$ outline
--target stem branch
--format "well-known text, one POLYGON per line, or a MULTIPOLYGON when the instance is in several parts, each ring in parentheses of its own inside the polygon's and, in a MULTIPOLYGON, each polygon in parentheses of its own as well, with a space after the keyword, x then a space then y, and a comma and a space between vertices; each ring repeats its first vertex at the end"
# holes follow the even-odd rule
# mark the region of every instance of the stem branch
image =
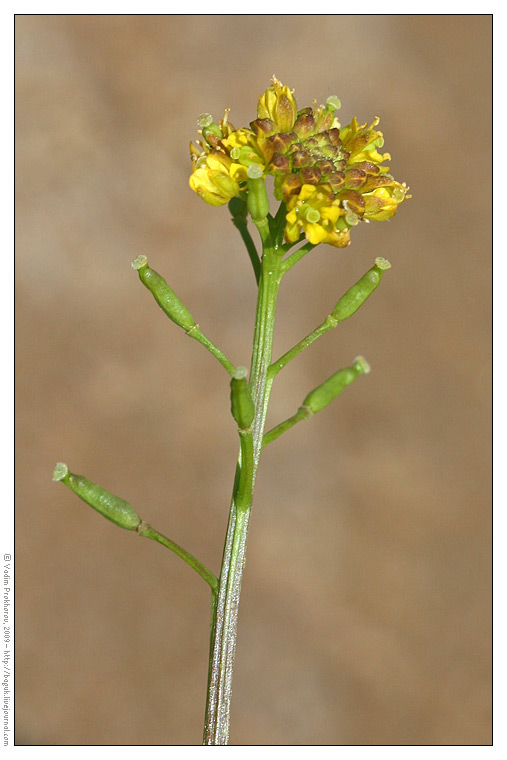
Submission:
POLYGON ((289 269, 315 247, 315 245, 308 242, 297 250, 284 260, 282 265, 284 273, 289 270, 289 269))
POLYGON ((196 324, 185 332, 190 337, 196 340, 208 350, 224 367, 232 377, 235 367, 220 349, 205 336, 200 329, 199 325, 196 324))
POLYGON ((216 594, 218 587, 218 580, 215 575, 204 566, 200 561, 187 551, 167 537, 157 531, 147 523, 141 522, 137 529, 138 535, 154 540, 172 551, 185 561, 191 567, 209 584, 212 590, 213 594, 216 594))
POLYGON ((280 370, 284 367, 294 358, 321 336, 330 330, 335 328, 339 322, 329 314, 324 322, 315 329, 272 364, 269 369, 269 376, 273 379, 280 370))
POLYGON ((301 406, 294 415, 279 424, 264 434, 262 444, 263 448, 276 439, 285 432, 290 429, 299 422, 309 418, 312 414, 311 410, 305 406, 301 406))
POLYGON ((233 217, 233 222, 240 234, 245 245, 251 261, 257 284, 259 283, 261 271, 261 262, 254 242, 247 227, 247 223, 233 217))

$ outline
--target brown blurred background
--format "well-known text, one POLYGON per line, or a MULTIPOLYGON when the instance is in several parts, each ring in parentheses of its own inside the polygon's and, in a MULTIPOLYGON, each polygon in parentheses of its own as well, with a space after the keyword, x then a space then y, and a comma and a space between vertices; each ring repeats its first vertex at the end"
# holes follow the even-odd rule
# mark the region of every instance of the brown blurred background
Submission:
POLYGON ((114 527, 50 478, 57 460, 132 502, 145 519, 197 555, 218 573, 237 449, 226 373, 212 357, 163 317, 129 265, 134 256, 145 253, 191 309, 204 330, 238 365, 249 362, 255 300, 254 274, 226 209, 208 207, 188 188, 188 142, 196 137, 196 116, 206 110, 219 119, 228 105, 235 126, 247 125, 273 74, 295 89, 300 108, 336 93, 342 100, 341 120, 380 118, 393 172, 414 194, 391 223, 360 226, 345 252, 324 245, 300 263, 283 282, 274 350, 277 356, 322 321, 339 297, 381 254, 394 265, 367 306, 351 320, 316 343, 279 376, 272 397, 268 426, 292 414, 312 387, 362 353, 374 368, 323 414, 297 427, 264 452, 258 480, 242 599, 233 700, 231 743, 287 745, 488 744, 490 734, 490 556, 491 16, 25 15, 16 20, 17 110, 17 320, 16 686, 17 744, 200 744, 207 674, 209 589, 182 561, 157 545, 114 527))

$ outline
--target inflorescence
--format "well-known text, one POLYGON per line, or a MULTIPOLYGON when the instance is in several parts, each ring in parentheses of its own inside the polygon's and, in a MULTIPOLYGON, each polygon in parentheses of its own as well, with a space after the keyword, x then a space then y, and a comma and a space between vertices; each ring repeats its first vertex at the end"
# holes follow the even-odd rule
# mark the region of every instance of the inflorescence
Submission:
POLYGON ((398 207, 407 197, 408 187, 393 178, 384 162, 391 160, 390 154, 378 152, 384 142, 382 133, 376 129, 380 118, 375 118, 372 123, 359 125, 355 117, 348 126, 342 128, 334 112, 342 105, 336 96, 328 97, 325 105, 308 107, 298 111, 293 91, 273 77, 273 83, 258 100, 257 118, 250 123, 250 128, 235 128, 228 120, 229 108, 225 112, 224 118, 216 124, 210 114, 202 114, 198 119, 201 137, 196 146, 189 145, 194 169, 189 180, 191 188, 209 204, 216 206, 224 205, 236 197, 247 200, 249 167, 257 164, 259 177, 274 176, 274 197, 285 204, 285 241, 294 243, 305 238, 312 244, 327 243, 339 248, 346 247, 350 242, 350 229, 362 222, 388 220, 396 214, 398 207))

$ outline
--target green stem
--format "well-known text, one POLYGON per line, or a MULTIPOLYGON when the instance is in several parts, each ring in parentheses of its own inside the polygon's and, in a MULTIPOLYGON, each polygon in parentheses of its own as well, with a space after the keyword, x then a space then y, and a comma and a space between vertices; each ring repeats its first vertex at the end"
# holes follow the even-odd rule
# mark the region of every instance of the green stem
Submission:
POLYGON ((229 736, 230 710, 233 668, 236 644, 238 611, 254 485, 262 444, 263 433, 272 380, 267 376, 272 354, 273 333, 276 304, 282 274, 281 255, 277 241, 273 242, 268 222, 264 221, 257 224, 263 245, 262 269, 259 286, 250 378, 250 385, 255 407, 255 414, 250 434, 241 438, 241 449, 237 467, 233 496, 230 510, 216 605, 213 610, 210 650, 210 660, 206 712, 203 745, 227 745, 229 736))
POLYGON ((271 388, 272 379, 267 375, 272 357, 273 334, 276 305, 282 274, 282 264, 278 245, 272 243, 267 220, 265 225, 258 225, 263 244, 262 274, 259 289, 250 376, 250 385, 256 412, 252 426, 255 468, 256 472, 262 444, 262 438, 271 388))
POLYGON ((209 584, 214 596, 218 589, 218 580, 215 575, 204 566, 200 561, 187 551, 167 537, 157 531, 147 523, 141 522, 137 530, 139 535, 155 541, 159 543, 172 551, 185 561, 191 567, 209 584))
POLYGON ((208 350, 224 367, 232 377, 235 367, 220 349, 211 342, 202 332, 197 324, 186 331, 186 334, 190 337, 196 340, 208 350))

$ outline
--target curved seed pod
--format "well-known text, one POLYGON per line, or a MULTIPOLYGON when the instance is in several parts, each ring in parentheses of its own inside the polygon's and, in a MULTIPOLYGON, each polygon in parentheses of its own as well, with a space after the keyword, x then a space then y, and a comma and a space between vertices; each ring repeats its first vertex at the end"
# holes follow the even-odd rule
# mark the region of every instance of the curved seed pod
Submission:
POLYGON ((141 281, 152 294, 158 304, 166 314, 173 322, 187 331, 195 326, 195 321, 192 315, 170 287, 162 276, 148 266, 148 258, 142 255, 135 258, 132 262, 132 267, 137 270, 141 281))
POLYGON ((375 265, 354 285, 346 292, 338 302, 333 310, 332 315, 339 323, 353 315, 374 291, 380 283, 383 272, 392 266, 385 258, 378 257, 375 261, 375 265))
POLYGON ((86 503, 118 526, 128 530, 136 530, 141 523, 141 519, 129 503, 111 493, 84 477, 71 473, 65 463, 58 463, 55 467, 53 474, 53 481, 60 481, 64 483, 86 503))
POLYGON ((240 430, 245 430, 249 428, 253 421, 255 414, 255 409, 249 385, 246 379, 248 370, 244 367, 237 367, 235 370, 231 379, 231 413, 240 430))
POLYGON ((366 374, 370 372, 370 367, 363 357, 357 357, 352 366, 340 370, 319 386, 309 393, 303 402, 302 407, 310 410, 311 413, 316 413, 322 410, 326 407, 350 384, 361 374, 366 374))

